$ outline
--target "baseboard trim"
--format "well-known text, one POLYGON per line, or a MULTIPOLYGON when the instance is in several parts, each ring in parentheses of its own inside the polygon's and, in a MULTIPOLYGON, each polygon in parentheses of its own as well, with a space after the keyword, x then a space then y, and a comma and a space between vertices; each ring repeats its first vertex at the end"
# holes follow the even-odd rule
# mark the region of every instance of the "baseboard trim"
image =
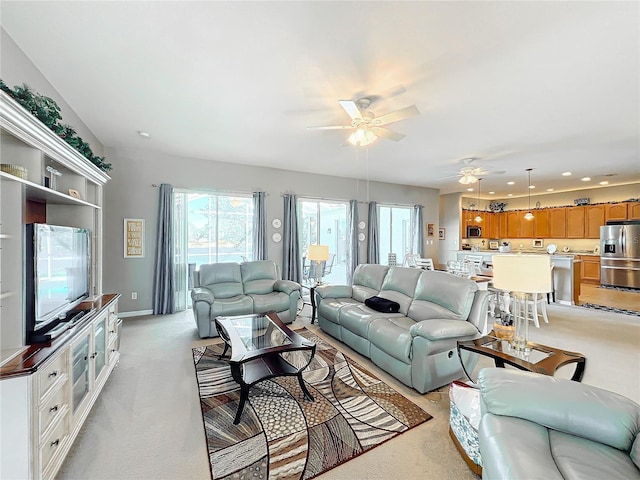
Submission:
POLYGON ((118 314, 120 318, 134 317, 139 316, 152 315, 154 310, 150 309, 148 310, 133 311, 125 312, 119 312, 118 314))

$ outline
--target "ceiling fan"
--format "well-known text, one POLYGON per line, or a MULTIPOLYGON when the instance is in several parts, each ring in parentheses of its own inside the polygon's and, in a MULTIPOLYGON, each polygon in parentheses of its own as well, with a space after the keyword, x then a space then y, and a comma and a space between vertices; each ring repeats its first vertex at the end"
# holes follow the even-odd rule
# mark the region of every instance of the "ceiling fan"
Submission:
POLYGON ((392 123, 414 116, 419 115, 419 111, 415 105, 403 108, 378 117, 370 111, 368 109, 372 102, 370 98, 366 97, 355 101, 349 100, 340 100, 339 103, 351 119, 351 124, 347 125, 335 125, 307 127, 308 129, 323 130, 330 130, 335 129, 344 130, 356 130, 348 137, 347 141, 353 145, 358 146, 365 146, 371 144, 379 137, 395 141, 401 140, 405 135, 391 130, 382 126, 392 123))
MULTIPOLYGON (((458 182, 465 185, 476 183, 479 179, 479 177, 484 177, 490 175, 495 175, 504 174, 506 171, 496 171, 488 170, 483 167, 478 166, 474 163, 479 159, 476 158, 467 158, 462 160, 463 166, 457 174, 441 178, 443 179, 457 177, 459 177, 458 182)), ((485 167, 490 167, 489 165, 485 165, 485 167)))

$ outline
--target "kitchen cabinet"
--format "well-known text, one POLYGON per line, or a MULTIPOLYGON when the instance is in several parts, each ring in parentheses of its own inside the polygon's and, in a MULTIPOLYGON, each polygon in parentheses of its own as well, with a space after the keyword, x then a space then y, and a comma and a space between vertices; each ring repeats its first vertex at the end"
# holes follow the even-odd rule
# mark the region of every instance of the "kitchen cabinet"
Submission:
POLYGON ((527 213, 520 211, 520 238, 534 238, 535 216, 537 213, 535 210, 531 212, 534 214, 534 219, 528 220, 523 216, 527 213))
POLYGON ((562 207, 548 209, 549 215, 549 238, 566 238, 566 208, 562 207))
POLYGON ((579 257, 582 259, 581 268, 581 280, 583 283, 596 284, 600 285, 600 257, 595 255, 583 255, 579 257))
POLYGON ((510 211, 506 213, 507 233, 506 238, 520 238, 520 232, 521 218, 523 214, 519 211, 510 211))
POLYGON ((599 204, 597 205, 589 205, 584 207, 585 215, 585 238, 600 239, 600 226, 605 225, 605 204, 599 204))
POLYGON ((489 215, 489 238, 494 239, 500 239, 500 213, 495 212, 491 212, 489 215))
POLYGON ((541 209, 534 212, 534 228, 535 238, 550 238, 550 209, 541 209))
POLYGON ((570 207, 566 208, 566 238, 585 238, 585 214, 583 206, 578 206, 576 207, 570 207))
POLYGON ((498 238, 506 238, 508 233, 507 216, 507 212, 500 212, 496 215, 498 215, 499 232, 498 238))
POLYGON ((606 204, 605 207, 605 222, 603 225, 608 221, 622 221, 627 220, 628 204, 629 203, 624 202, 620 203, 606 204))
POLYGON ((627 209, 627 219, 630 220, 640 220, 640 202, 628 202, 627 209))

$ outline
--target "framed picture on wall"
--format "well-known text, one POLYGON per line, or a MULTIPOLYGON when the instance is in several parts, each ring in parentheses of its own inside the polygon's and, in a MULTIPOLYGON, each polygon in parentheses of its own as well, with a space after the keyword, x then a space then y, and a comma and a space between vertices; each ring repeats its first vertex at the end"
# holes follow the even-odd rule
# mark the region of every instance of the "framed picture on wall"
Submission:
POLYGON ((434 224, 429 223, 428 225, 427 223, 427 236, 431 237, 434 236, 434 224))
POLYGON ((438 236, 439 240, 444 240, 445 238, 445 229, 446 228, 442 227, 438 229, 438 236))
POLYGON ((124 218, 124 258, 144 258, 144 219, 124 218))

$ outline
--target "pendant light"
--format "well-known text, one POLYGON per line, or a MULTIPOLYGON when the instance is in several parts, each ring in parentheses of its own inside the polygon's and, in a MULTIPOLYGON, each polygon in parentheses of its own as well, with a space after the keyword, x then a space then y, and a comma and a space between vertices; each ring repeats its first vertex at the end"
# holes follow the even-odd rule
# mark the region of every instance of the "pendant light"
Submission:
POLYGON ((529 221, 533 220, 534 216, 531 211, 531 193, 530 195, 531 189, 531 172, 532 168, 525 169, 528 173, 528 211, 525 215, 524 218, 529 221))
POLYGON ((479 202, 480 188, 480 184, 481 178, 479 178, 478 181, 478 185, 477 202, 476 206, 477 204, 478 211, 477 215, 474 220, 477 222, 481 222, 482 220, 482 218, 480 214, 480 206, 479 202))

